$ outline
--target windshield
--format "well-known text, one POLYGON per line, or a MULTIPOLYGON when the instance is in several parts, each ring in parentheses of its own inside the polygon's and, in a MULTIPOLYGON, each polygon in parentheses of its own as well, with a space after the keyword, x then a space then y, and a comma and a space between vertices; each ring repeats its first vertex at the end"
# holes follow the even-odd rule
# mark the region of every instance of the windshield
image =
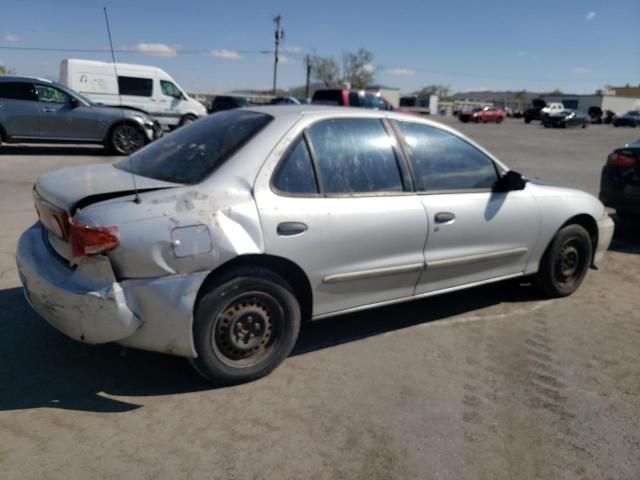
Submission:
POLYGON ((270 115, 250 111, 232 110, 213 114, 194 123, 188 127, 179 129, 171 133, 115 165, 116 167, 129 172, 133 171, 138 175, 174 183, 193 184, 202 181, 214 171, 273 119, 270 115))

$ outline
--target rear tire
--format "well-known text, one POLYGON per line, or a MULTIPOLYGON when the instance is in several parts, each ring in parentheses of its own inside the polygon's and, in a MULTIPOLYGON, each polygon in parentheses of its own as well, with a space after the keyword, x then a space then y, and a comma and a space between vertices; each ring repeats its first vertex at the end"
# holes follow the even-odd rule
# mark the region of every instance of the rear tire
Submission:
POLYGON ((209 288, 199 301, 195 309, 193 332, 195 349, 198 355, 192 362, 196 370, 209 381, 219 385, 230 385, 248 382, 265 376, 283 362, 293 349, 299 333, 301 316, 299 304, 289 284, 278 275, 266 269, 255 267, 242 267, 231 271, 209 288))
POLYGON ((181 120, 179 126, 185 126, 190 124, 197 120, 197 117, 193 115, 189 114, 186 115, 181 118, 181 120))
POLYGON ((146 138, 145 134, 140 127, 127 123, 123 123, 113 127, 109 135, 108 144, 108 149, 113 153, 120 155, 128 155, 143 147, 146 143, 146 138))
POLYGON ((540 263, 539 270, 533 280, 534 285, 545 294, 550 297, 564 297, 572 294, 580 285, 584 279, 592 259, 592 248, 591 239, 588 233, 581 225, 571 224, 560 229, 553 238, 540 263))

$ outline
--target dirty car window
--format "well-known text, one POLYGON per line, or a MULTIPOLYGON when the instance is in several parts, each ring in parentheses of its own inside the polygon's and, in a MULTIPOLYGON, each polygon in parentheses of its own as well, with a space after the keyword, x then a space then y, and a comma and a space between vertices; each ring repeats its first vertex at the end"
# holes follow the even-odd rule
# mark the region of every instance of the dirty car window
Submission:
POLYGON ((116 167, 129 172, 133 170, 138 175, 175 183, 192 184, 200 182, 208 176, 252 137, 271 121, 272 117, 265 114, 248 111, 227 111, 213 114, 194 123, 188 127, 180 128, 132 155, 130 159, 125 159, 116 164, 116 167))

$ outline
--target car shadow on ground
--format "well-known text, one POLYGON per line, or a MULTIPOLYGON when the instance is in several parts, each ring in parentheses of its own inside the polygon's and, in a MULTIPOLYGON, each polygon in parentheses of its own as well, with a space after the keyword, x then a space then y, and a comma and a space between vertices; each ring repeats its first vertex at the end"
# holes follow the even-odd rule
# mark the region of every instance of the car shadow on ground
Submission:
POLYGON ((616 252, 632 254, 640 254, 640 225, 630 225, 621 221, 617 216, 613 215, 612 217, 616 225, 613 238, 609 250, 616 252))
MULTIPOLYGON (((44 407, 93 412, 124 412, 143 407, 141 399, 147 396, 176 394, 208 390, 216 388, 202 379, 183 358, 123 348, 115 344, 95 346, 85 345, 67 338, 49 326, 33 311, 24 298, 21 287, 0 290, 0 368, 0 412, 44 407), (110 396, 137 397, 118 400, 110 396)), ((300 355, 420 324, 441 320, 500 303, 521 302, 540 300, 536 292, 530 287, 508 282, 372 310, 309 323, 303 326, 297 345, 292 355, 300 355)))
POLYGON ((82 145, 75 146, 61 145, 43 145, 35 144, 31 145, 17 144, 3 144, 0 148, 0 156, 46 156, 50 155, 57 156, 110 156, 109 152, 102 146, 82 145))

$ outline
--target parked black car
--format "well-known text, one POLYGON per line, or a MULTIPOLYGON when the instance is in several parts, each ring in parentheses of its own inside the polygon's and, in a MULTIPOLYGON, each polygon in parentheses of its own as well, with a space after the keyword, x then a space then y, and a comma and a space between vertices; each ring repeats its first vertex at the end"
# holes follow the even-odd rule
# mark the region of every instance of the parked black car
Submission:
POLYGON ((608 156, 607 161, 602 171, 600 192, 599 197, 605 206, 615 208, 618 216, 626 223, 634 223, 640 226, 640 139, 616 150, 608 156))
POLYGON ((541 111, 546 106, 546 102, 542 98, 532 99, 532 107, 526 110, 523 115, 525 123, 530 123, 534 120, 542 120, 541 111))
POLYGON ((241 96, 221 95, 216 95, 213 99, 208 106, 208 112, 213 113, 218 111, 229 110, 237 108, 247 107, 253 104, 250 98, 241 96))
POLYGON ((579 127, 586 128, 590 121, 589 117, 585 114, 579 111, 567 109, 553 115, 545 115, 542 121, 543 127, 548 128, 554 127, 556 128, 579 127))
POLYGON ((601 108, 596 106, 593 106, 588 109, 588 114, 590 118, 591 123, 594 124, 602 124, 603 122, 603 117, 604 113, 601 108))
POLYGON ((616 113, 610 110, 605 110, 603 116, 603 123, 606 124, 612 124, 616 117, 616 113))
POLYGON ((625 114, 614 119, 613 122, 614 127, 626 126, 635 127, 640 125, 640 111, 630 111, 625 114))

